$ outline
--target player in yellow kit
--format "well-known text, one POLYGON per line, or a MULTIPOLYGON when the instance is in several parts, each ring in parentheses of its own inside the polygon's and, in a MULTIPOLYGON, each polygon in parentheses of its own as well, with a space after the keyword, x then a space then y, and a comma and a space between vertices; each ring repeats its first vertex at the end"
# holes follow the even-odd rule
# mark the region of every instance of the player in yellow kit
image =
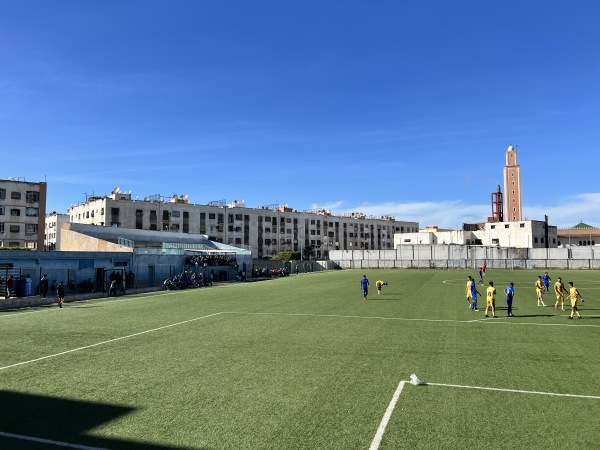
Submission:
POLYGON ((382 287, 383 285, 387 285, 388 283, 381 280, 377 280, 376 282, 376 286, 378 295, 381 295, 382 293, 382 287))
POLYGON ((496 289, 492 281, 490 281, 489 286, 486 291, 486 304, 485 317, 488 317, 488 311, 491 307, 493 317, 495 318, 497 317, 495 313, 495 301, 496 289))
POLYGON ((555 283, 554 286, 554 290, 556 297, 555 310, 559 309, 558 308, 559 303, 561 303, 561 310, 565 312, 564 306, 564 302, 565 298, 564 297, 567 292, 561 278, 559 277, 555 283))
POLYGON ((538 278, 536 282, 535 281, 535 285, 537 300, 537 306, 541 306, 546 307, 545 303, 543 301, 543 295, 542 297, 544 287, 543 283, 542 278, 541 276, 538 276, 538 278))
POLYGON ((468 304, 468 307, 471 308, 472 302, 471 285, 472 285, 474 281, 471 276, 468 276, 467 282, 466 285, 466 289, 465 293, 468 304))
POLYGON ((569 317, 569 319, 573 319, 573 315, 575 312, 580 320, 582 318, 577 307, 577 301, 579 297, 583 303, 583 299, 580 293, 576 287, 575 288, 573 282, 568 282, 569 288, 569 297, 571 301, 571 307, 572 305, 571 313, 569 317))

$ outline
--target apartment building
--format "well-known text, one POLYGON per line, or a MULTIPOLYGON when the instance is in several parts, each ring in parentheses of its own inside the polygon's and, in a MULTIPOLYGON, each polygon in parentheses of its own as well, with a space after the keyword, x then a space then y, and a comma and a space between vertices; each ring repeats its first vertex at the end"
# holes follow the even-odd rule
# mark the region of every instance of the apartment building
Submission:
POLYGON ((5 180, 0 180, 0 247, 23 247, 33 249, 44 249, 44 229, 46 210, 47 183, 43 182, 28 182, 20 178, 10 178, 5 180))
POLYGON ((68 211, 69 222, 91 224, 101 226, 207 235, 211 240, 251 250, 253 258, 271 257, 282 251, 299 251, 306 255, 309 248, 314 258, 327 259, 330 250, 393 249, 394 234, 418 231, 418 223, 397 221, 391 216, 373 217, 358 213, 334 215, 328 210, 299 211, 284 205, 274 205, 250 208, 243 202, 234 201, 228 204, 224 201, 217 201, 206 204, 191 204, 186 196, 174 196, 170 198, 159 196, 146 197, 142 200, 132 199, 131 192, 122 192, 116 187, 110 196, 90 197, 84 203, 71 206, 68 211))
POLYGON ((61 214, 54 211, 46 216, 45 224, 44 247, 45 250, 56 250, 60 249, 61 229, 62 223, 69 223, 69 216, 66 214, 61 214))

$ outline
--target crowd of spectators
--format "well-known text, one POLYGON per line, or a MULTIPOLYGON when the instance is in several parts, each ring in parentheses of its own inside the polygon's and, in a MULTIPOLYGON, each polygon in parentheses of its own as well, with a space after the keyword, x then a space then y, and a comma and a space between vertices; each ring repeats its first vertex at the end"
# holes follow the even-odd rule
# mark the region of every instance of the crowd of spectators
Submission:
POLYGON ((186 264, 190 265, 203 266, 229 266, 233 267, 237 266, 237 261, 235 257, 228 257, 221 255, 198 255, 196 256, 190 256, 186 258, 186 264))
POLYGON ((281 268, 271 269, 264 268, 260 269, 253 269, 253 277, 260 278, 269 278, 289 276, 289 271, 285 268, 281 268))

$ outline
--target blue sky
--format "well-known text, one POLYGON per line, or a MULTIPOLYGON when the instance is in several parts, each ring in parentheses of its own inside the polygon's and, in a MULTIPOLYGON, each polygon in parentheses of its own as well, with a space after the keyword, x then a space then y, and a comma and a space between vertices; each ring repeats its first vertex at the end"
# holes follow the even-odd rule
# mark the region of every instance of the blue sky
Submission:
POLYGON ((600 186, 597 181, 600 135, 600 3, 593 1, 289 1, 220 1, 186 0, 152 1, 4 0, 0 13, 0 145, 2 178, 15 177, 48 182, 48 210, 61 212, 90 195, 108 195, 116 185, 135 196, 187 194, 192 203, 244 200, 249 207, 284 203, 299 210, 326 208, 338 213, 357 211, 419 222, 421 226, 461 227, 463 222, 485 221, 491 213, 490 195, 502 181, 507 146, 517 146, 523 181, 523 215, 566 228, 582 221, 600 227, 600 186))

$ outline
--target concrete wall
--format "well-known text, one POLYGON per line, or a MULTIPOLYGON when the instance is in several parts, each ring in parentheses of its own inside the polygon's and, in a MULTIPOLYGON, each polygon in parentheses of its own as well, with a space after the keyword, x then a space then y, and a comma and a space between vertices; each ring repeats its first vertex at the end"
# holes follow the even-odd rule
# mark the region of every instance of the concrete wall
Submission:
POLYGON ((442 268, 446 269, 457 268, 479 268, 485 262, 488 267, 499 269, 511 269, 515 268, 530 269, 596 269, 600 268, 600 251, 596 252, 593 247, 553 248, 505 248, 481 246, 441 245, 401 245, 394 251, 379 251, 379 259, 374 258, 376 252, 358 251, 330 251, 330 260, 341 268, 388 268, 392 269, 407 268, 442 268))

